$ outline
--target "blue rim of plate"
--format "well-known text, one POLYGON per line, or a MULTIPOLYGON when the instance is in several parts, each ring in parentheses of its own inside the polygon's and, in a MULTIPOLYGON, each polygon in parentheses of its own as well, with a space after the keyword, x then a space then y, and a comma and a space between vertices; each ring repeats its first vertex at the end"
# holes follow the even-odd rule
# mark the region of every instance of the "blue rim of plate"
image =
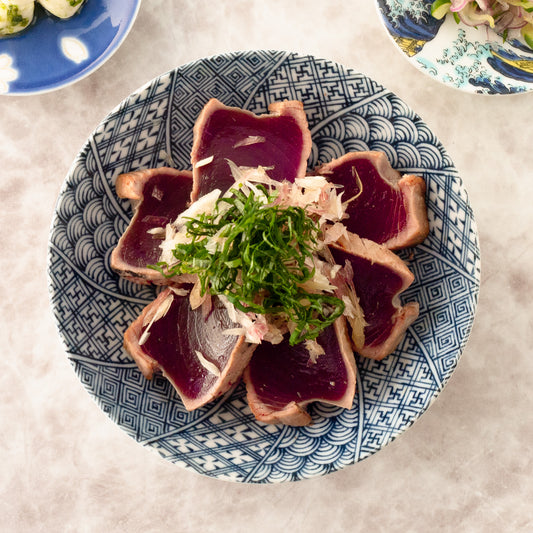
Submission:
POLYGON ((111 0, 86 0, 79 13, 68 19, 63 20, 45 13, 40 7, 32 24, 22 32, 7 38, 0 39, 0 95, 32 95, 53 91, 70 85, 88 76, 106 62, 120 46, 128 34, 135 20, 142 0, 125 0, 118 2, 111 0))
POLYGON ((272 483, 310 478, 339 470, 374 454, 404 431, 427 409, 451 376, 471 330, 479 293, 480 261, 476 224, 462 181, 445 150, 428 127, 401 99, 364 75, 327 60, 280 51, 244 51, 200 59, 158 77, 125 99, 101 122, 77 156, 62 187, 52 222, 48 253, 48 275, 51 304, 59 332, 77 377, 106 414, 135 440, 154 449, 167 460, 204 475, 237 482, 272 483), (167 165, 190 169, 192 127, 202 107, 213 96, 225 103, 263 114, 272 100, 295 99, 303 101, 314 141, 309 167, 354 150, 382 150, 400 172, 421 174, 425 179, 431 230, 428 239, 418 247, 400 252, 417 278, 404 296, 404 301, 417 300, 420 304, 420 315, 395 353, 380 362, 356 357, 358 373, 356 396, 352 410, 316 403, 310 407, 314 425, 302 428, 271 426, 255 421, 247 405, 242 383, 222 399, 188 413, 167 380, 159 376, 148 382, 122 348, 122 335, 129 324, 155 296, 154 288, 132 284, 111 272, 109 256, 132 216, 130 204, 116 197, 113 182, 121 172, 167 165))
POLYGON ((474 94, 498 95, 524 93, 533 90, 533 52, 518 35, 510 35, 506 40, 486 27, 473 28, 463 24, 457 24, 450 14, 440 21, 431 17, 430 8, 434 0, 375 0, 377 8, 387 32, 397 47, 411 64, 430 77, 450 87, 474 94))

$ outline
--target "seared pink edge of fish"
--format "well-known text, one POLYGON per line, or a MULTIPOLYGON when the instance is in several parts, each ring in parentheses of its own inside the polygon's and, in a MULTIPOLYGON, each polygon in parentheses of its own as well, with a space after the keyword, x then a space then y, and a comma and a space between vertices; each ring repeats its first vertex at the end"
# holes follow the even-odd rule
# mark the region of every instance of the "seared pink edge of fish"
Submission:
POLYGON ((402 175, 392 167, 387 157, 383 152, 375 151, 363 151, 361 152, 350 152, 334 160, 316 167, 316 172, 327 177, 337 167, 348 161, 359 159, 367 159, 373 164, 381 178, 394 189, 400 190, 406 211, 406 227, 395 236, 382 244, 392 250, 396 250, 416 245, 424 241, 429 232, 429 225, 425 198, 426 184, 422 177, 413 175, 402 175))
POLYGON ((306 116, 302 102, 294 100, 290 101, 286 100, 279 102, 274 102, 268 105, 269 114, 257 115, 250 111, 235 107, 227 106, 215 98, 211 98, 203 108, 194 125, 193 130, 193 144, 191 152, 191 161, 193 168, 193 188, 191 192, 191 202, 196 201, 200 184, 199 183, 199 176, 200 170, 194 166, 198 161, 197 153, 201 142, 201 133, 211 114, 220 109, 231 109, 236 112, 248 115, 257 118, 272 116, 292 116, 300 127, 302 134, 302 153, 297 177, 304 177, 306 173, 308 158, 311 152, 312 144, 311 134, 309 130, 306 116))
POLYGON ((172 291, 168 288, 160 293, 156 299, 145 307, 139 317, 129 326, 124 335, 124 348, 132 357, 140 370, 147 379, 152 379, 155 372, 160 371, 171 383, 182 400, 186 409, 191 411, 208 403, 226 392, 240 379, 245 368, 248 364, 256 345, 246 343, 243 336, 238 337, 227 364, 211 388, 200 397, 194 398, 185 395, 165 373, 164 369, 151 357, 147 354, 139 344, 143 324, 151 320, 159 306, 172 291))
POLYGON ((398 183, 398 187, 400 188, 406 208, 407 220, 406 227, 394 237, 383 243, 387 247, 392 250, 397 250, 417 245, 423 242, 429 234, 429 225, 426 202, 425 200, 426 184, 423 178, 415 175, 404 175, 398 183))
MULTIPOLYGON (((293 401, 278 409, 267 405, 259 398, 250 375, 249 366, 245 370, 243 376, 247 391, 247 400, 251 410, 257 420, 270 424, 283 424, 293 426, 303 426, 308 425, 313 421, 306 409, 307 404, 317 401, 340 406, 348 409, 352 407, 356 386, 356 369, 354 357, 348 334, 345 317, 341 317, 333 323, 347 373, 347 382, 346 391, 341 399, 336 401, 325 400, 321 398, 315 398, 300 402, 293 401)), ((328 357, 326 352, 318 357, 328 357)))
POLYGON ((388 338, 382 343, 376 346, 372 345, 354 346, 354 349, 359 355, 377 360, 381 360, 395 350, 402 339, 407 329, 419 315, 419 304, 415 302, 410 302, 402 306, 400 300, 400 294, 406 290, 414 281, 414 275, 409 269, 405 262, 393 252, 384 246, 367 239, 363 239, 352 233, 348 233, 348 237, 343 237, 336 243, 330 246, 341 248, 352 254, 366 259, 375 264, 379 264, 391 269, 399 275, 402 281, 401 287, 392 298, 392 305, 398 309, 392 318, 394 325, 388 338))
POLYGON ((138 211, 137 207, 143 201, 143 192, 145 185, 152 177, 162 173, 174 175, 177 177, 188 177, 192 180, 192 172, 187 170, 179 170, 169 167, 158 167, 160 168, 147 169, 121 174, 117 177, 115 186, 118 197, 132 200, 134 214, 130 223, 121 237, 111 255, 110 262, 112 269, 119 273, 121 277, 136 283, 146 285, 150 284, 165 285, 172 283, 169 279, 153 269, 140 267, 135 267, 123 261, 120 256, 121 248, 130 227, 133 227, 136 221, 138 211))

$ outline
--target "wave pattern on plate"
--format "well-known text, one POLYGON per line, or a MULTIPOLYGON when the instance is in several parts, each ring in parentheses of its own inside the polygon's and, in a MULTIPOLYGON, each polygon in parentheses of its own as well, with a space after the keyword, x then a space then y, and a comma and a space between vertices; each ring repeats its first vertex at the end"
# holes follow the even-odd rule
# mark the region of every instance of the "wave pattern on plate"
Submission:
POLYGON ((525 92, 533 89, 533 52, 520 35, 519 29, 510 29, 507 35, 499 35, 487 26, 478 28, 456 23, 451 13, 439 20, 432 17, 429 11, 434 0, 375 0, 377 8, 382 18, 383 24, 397 47, 410 62, 427 75, 446 85, 472 93, 492 94, 499 95, 525 92))
POLYGON ((465 190, 446 152, 421 119, 398 98, 368 78, 329 61, 282 52, 257 51, 221 55, 191 63, 156 79, 123 101, 95 131, 75 161, 60 194, 52 226, 49 250, 49 281, 52 306, 67 353, 81 382, 102 408, 128 434, 176 464, 210 476, 238 482, 271 483, 304 479, 335 471, 371 455, 404 431, 429 406, 453 371, 471 328, 479 284, 479 251, 474 220, 465 190), (227 396, 193 412, 187 412, 167 380, 159 376, 147 382, 122 347, 123 331, 155 294, 154 288, 135 285, 120 278, 109 268, 109 256, 131 217, 130 204, 115 197, 114 181, 119 173, 166 164, 169 158, 175 167, 189 167, 192 127, 200 110, 210 97, 262 114, 270 102, 286 98, 303 100, 314 141, 309 167, 355 149, 378 149, 384 151, 399 170, 421 174, 427 181, 431 232, 424 245, 402 252, 417 277, 404 298, 419 300, 422 312, 395 353, 381 362, 357 358, 358 388, 352 409, 346 410, 322 404, 311 405, 312 426, 301 428, 270 426, 255 421, 247 404, 242 383, 227 396))

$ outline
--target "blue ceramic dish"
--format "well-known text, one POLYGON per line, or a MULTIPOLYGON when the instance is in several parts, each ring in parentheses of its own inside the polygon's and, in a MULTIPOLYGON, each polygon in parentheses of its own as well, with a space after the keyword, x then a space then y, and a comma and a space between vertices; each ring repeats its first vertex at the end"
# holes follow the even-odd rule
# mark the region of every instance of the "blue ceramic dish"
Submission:
POLYGON ((463 90, 469 93, 494 95, 521 93, 533 90, 533 52, 519 36, 519 31, 505 39, 486 26, 476 28, 456 23, 452 15, 447 15, 443 20, 436 20, 431 16, 430 11, 433 0, 375 0, 384 25, 396 45, 408 61, 430 77, 448 86, 463 90))
POLYGON ((51 303, 69 359, 83 385, 112 419, 138 442, 153 448, 170 461, 205 475, 238 482, 267 483, 305 479, 338 470, 372 455, 408 428, 430 405, 452 374, 470 332, 476 307, 480 280, 478 236, 468 196, 449 156, 423 120, 394 94, 363 75, 326 60, 276 51, 252 51, 217 56, 193 62, 160 76, 127 98, 98 126, 76 158, 61 191, 52 225, 49 247, 49 280, 51 303), (123 332, 155 295, 153 287, 136 285, 118 277, 110 268, 110 254, 132 216, 130 204, 117 198, 113 180, 122 172, 172 164, 179 168, 190 168, 193 125, 203 106, 213 96, 228 104, 264 114, 270 101, 294 98, 303 101, 314 142, 309 168, 353 150, 382 150, 400 172, 420 174, 426 181, 431 233, 423 244, 401 253, 415 274, 415 282, 404 295, 406 300, 420 302, 420 315, 394 353, 381 362, 356 357, 358 373, 356 398, 351 410, 316 403, 310 407, 314 425, 301 428, 273 426, 257 422, 247 406, 243 384, 225 397, 189 413, 167 380, 160 376, 148 382, 122 347, 123 332))
POLYGON ((119 47, 127 35, 135 20, 141 0, 86 0, 79 13, 68 19, 60 19, 47 14, 40 8, 35 11, 37 15, 33 23, 21 33, 0 40, 0 94, 21 95, 29 95, 51 91, 71 84, 89 75, 104 63, 119 47))

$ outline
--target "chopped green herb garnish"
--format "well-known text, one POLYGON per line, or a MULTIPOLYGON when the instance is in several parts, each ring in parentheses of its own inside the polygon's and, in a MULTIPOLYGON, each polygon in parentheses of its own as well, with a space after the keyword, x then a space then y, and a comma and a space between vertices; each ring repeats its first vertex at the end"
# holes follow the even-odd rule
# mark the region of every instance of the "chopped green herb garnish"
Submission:
POLYGON ((196 218, 187 219, 185 226, 190 242, 176 245, 173 254, 177 262, 170 266, 163 262, 151 266, 169 277, 182 274, 195 274, 199 277, 202 295, 208 291, 213 295, 224 295, 240 311, 283 316, 296 325, 290 336, 291 345, 316 337, 344 312, 344 303, 333 295, 320 293, 308 293, 300 285, 312 279, 315 273, 312 258, 317 251, 320 229, 318 223, 307 215, 306 211, 300 207, 275 205, 276 193, 269 193, 263 185, 256 185, 248 194, 238 189, 231 189, 231 196, 219 198, 211 214, 202 213, 196 218))
POLYGON ((16 26, 27 26, 29 22, 28 19, 23 17, 19 10, 18 6, 12 4, 8 6, 6 15, 7 17, 8 25, 15 27, 16 26))

